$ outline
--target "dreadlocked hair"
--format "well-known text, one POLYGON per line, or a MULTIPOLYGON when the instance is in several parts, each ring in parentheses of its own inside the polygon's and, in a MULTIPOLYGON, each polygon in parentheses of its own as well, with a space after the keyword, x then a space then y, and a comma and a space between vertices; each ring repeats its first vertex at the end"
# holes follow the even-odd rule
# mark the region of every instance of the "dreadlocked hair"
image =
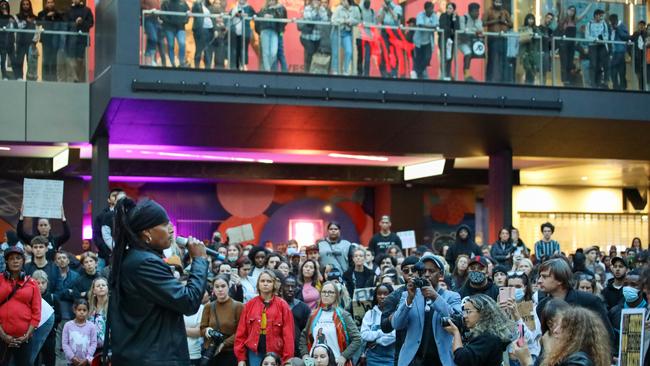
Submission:
MULTIPOLYGON (((140 239, 137 234, 132 231, 129 225, 129 214, 136 206, 136 202, 126 196, 118 201, 115 207, 114 226, 113 232, 114 242, 114 246, 112 256, 110 281, 109 285, 111 289, 115 289, 119 286, 120 280, 121 265, 128 245, 132 246, 146 248, 140 239)), ((116 295, 119 292, 115 291, 116 295)))

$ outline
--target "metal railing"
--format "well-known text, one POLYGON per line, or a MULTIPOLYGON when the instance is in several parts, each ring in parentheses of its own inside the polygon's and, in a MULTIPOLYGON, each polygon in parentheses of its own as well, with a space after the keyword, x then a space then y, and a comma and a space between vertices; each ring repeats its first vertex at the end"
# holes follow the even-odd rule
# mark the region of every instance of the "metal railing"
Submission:
MULTIPOLYGON (((393 78, 429 78, 429 70, 433 70, 433 79, 535 85, 594 87, 591 78, 586 76, 588 60, 584 55, 576 59, 576 51, 599 45, 630 47, 631 43, 619 41, 594 41, 583 38, 545 36, 536 31, 512 32, 468 32, 456 29, 449 37, 442 28, 434 28, 380 25, 372 23, 340 24, 330 21, 322 21, 293 18, 271 18, 241 14, 212 14, 171 12, 145 9, 142 14, 141 65, 166 65, 169 58, 171 66, 189 67, 185 53, 185 44, 178 45, 186 37, 169 32, 162 17, 183 17, 183 25, 176 30, 183 32, 190 29, 189 22, 209 18, 217 33, 207 36, 207 42, 219 50, 207 49, 212 57, 206 57, 205 40, 198 39, 203 23, 197 29, 192 22, 193 34, 187 40, 201 46, 192 54, 195 68, 226 68, 244 71, 300 72, 358 76, 377 76, 393 78), (302 45, 302 61, 298 58, 297 39, 302 45), (571 70, 575 82, 567 82, 567 70, 571 70), (557 66, 559 52, 563 52, 561 66, 557 66), (249 56, 259 64, 248 66, 249 56), (179 54, 179 63, 175 62, 177 49, 179 54), (158 45, 152 44, 152 38, 157 38, 158 45), (558 78, 559 70, 564 70, 562 77, 558 78), (149 37, 152 32, 157 32, 157 37, 149 37), (428 39, 429 43, 423 43, 421 39, 428 39), (318 39, 311 44, 309 39, 318 39), (284 49, 285 43, 292 46, 284 49)), ((631 47, 632 58, 624 57, 619 80, 623 69, 628 90, 636 90, 634 79, 647 80, 648 67, 636 68, 638 50, 631 47), (637 68, 644 76, 635 78, 637 68)), ((600 87, 617 86, 611 77, 608 52, 600 87)), ((649 90, 647 82, 638 89, 649 90)))
POLYGON ((3 46, 0 62, 0 72, 3 80, 19 80, 63 82, 89 82, 88 51, 90 42, 89 33, 52 30, 47 30, 38 25, 35 29, 0 28, 0 42, 3 46))

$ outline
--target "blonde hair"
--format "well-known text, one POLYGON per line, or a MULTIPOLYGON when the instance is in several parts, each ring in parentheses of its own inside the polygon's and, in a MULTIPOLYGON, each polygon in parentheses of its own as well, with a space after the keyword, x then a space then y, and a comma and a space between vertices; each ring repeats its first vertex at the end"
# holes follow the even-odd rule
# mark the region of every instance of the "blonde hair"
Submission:
POLYGON ((99 276, 95 278, 92 282, 87 294, 89 306, 89 314, 96 312, 106 315, 108 310, 108 300, 98 308, 98 301, 97 296, 95 296, 93 291, 97 281, 104 281, 108 287, 108 280, 104 277, 99 276))
POLYGON ((266 275, 270 276, 273 282, 273 294, 276 295, 279 293, 280 287, 280 280, 276 274, 273 270, 266 269, 262 270, 258 277, 256 287, 258 294, 261 295, 261 292, 259 286, 261 277, 266 274, 266 275))
MULTIPOLYGON (((332 306, 337 307, 340 305, 341 299, 341 291, 339 287, 338 288, 339 283, 332 281, 326 281, 322 286, 320 290, 321 293, 324 290, 325 286, 330 285, 332 286, 335 293, 335 299, 332 305, 332 306)), ((319 305, 322 305, 322 294, 319 301, 319 305)))

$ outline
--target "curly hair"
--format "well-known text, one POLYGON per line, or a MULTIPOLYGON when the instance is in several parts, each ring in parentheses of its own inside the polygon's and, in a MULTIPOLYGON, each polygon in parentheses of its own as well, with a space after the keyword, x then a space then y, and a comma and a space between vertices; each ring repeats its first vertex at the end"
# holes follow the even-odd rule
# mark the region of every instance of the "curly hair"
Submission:
POLYGON ((554 366, 559 364, 567 357, 577 352, 585 352, 593 362, 593 366, 609 366, 611 361, 610 356, 610 339, 604 324, 598 315, 594 312, 585 308, 579 307, 572 307, 562 311, 561 330, 558 341, 553 344, 556 346, 549 349, 540 366, 554 366))
POLYGON ((476 337, 486 333, 491 333, 500 339, 504 342, 512 342, 516 337, 516 323, 511 320, 498 306, 494 300, 485 294, 477 294, 469 297, 465 302, 469 302, 475 307, 479 314, 480 318, 477 324, 470 332, 471 337, 476 337))

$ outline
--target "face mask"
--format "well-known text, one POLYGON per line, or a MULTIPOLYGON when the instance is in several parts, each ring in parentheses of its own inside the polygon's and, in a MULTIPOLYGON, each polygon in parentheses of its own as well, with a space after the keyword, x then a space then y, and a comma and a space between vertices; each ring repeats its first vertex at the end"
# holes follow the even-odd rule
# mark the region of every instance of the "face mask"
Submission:
POLYGON ((627 303, 631 303, 639 299, 639 290, 630 286, 624 286, 622 290, 623 296, 625 300, 627 303))
POLYGON ((520 302, 524 299, 525 293, 524 289, 518 288, 516 288, 514 293, 515 299, 516 302, 520 302))
POLYGON ((287 247, 287 254, 289 255, 293 255, 298 253, 298 249, 293 247, 289 247, 288 249, 287 247))
POLYGON ((486 274, 482 272, 472 271, 470 271, 468 275, 468 280, 469 278, 470 283, 477 285, 482 284, 486 279, 486 274))
POLYGON ((236 262, 237 261, 239 257, 228 257, 228 261, 232 262, 236 262))

